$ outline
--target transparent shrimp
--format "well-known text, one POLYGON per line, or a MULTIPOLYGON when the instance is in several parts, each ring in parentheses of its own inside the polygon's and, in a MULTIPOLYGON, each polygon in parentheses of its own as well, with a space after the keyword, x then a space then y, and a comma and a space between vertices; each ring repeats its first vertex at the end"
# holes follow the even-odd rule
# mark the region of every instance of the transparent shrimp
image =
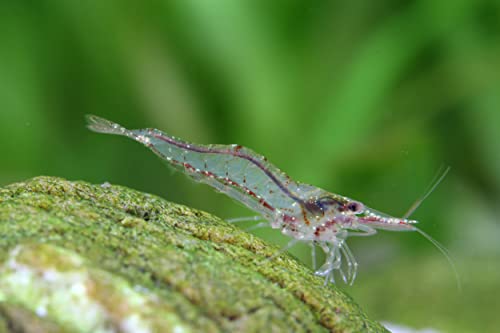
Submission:
POLYGON ((369 236, 375 234, 377 228, 396 231, 416 231, 432 242, 447 258, 451 262, 450 256, 444 247, 421 230, 412 225, 418 221, 407 219, 444 177, 444 173, 431 188, 410 210, 404 218, 392 217, 367 207, 360 202, 341 195, 330 193, 320 188, 293 180, 262 156, 240 145, 205 145, 190 143, 176 138, 156 129, 139 129, 129 130, 120 125, 96 116, 87 116, 88 128, 96 132, 126 136, 145 145, 161 158, 196 181, 208 184, 217 190, 242 203, 259 214, 260 216, 233 220, 235 222, 246 220, 266 220, 273 229, 280 229, 282 233, 293 238, 285 250, 297 242, 310 243, 315 250, 316 245, 326 253, 326 261, 314 274, 325 277, 325 283, 334 282, 334 272, 338 272, 345 283, 352 284, 356 278, 358 265, 345 240, 350 236, 369 236))

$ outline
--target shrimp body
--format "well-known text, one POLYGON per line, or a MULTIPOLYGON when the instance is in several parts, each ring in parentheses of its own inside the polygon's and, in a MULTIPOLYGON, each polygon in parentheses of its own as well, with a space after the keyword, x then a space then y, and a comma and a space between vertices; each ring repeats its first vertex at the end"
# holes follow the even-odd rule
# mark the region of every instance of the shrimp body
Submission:
POLYGON ((346 283, 352 284, 356 276, 357 263, 346 243, 347 236, 357 235, 373 235, 378 228, 399 231, 411 231, 420 230, 411 225, 417 221, 389 216, 367 207, 360 202, 347 197, 332 193, 311 185, 295 181, 269 162, 266 158, 241 145, 204 145, 190 143, 176 138, 156 129, 143 129, 129 130, 117 124, 99 117, 91 115, 87 117, 89 129, 97 132, 127 136, 145 145, 161 158, 196 181, 208 184, 217 190, 242 203, 259 214, 263 219, 267 220, 272 228, 279 229, 284 234, 293 238, 293 242, 299 241, 309 243, 314 247, 318 246, 326 253, 326 262, 314 273, 325 277, 325 284, 334 280, 333 272, 338 271, 346 283), (343 271, 342 267, 347 267, 347 273, 343 271), (344 257, 345 265, 341 264, 344 257))

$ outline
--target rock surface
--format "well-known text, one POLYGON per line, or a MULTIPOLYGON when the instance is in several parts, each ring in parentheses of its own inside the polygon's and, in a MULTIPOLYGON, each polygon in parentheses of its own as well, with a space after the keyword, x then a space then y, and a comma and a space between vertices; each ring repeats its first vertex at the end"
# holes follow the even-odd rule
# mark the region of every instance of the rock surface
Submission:
POLYGON ((381 325, 368 319, 350 297, 336 289, 334 285, 323 287, 323 279, 314 276, 311 271, 286 254, 271 260, 266 260, 276 252, 276 248, 220 219, 203 212, 168 202, 158 197, 119 186, 109 185, 94 185, 51 177, 39 177, 34 179, 0 188, 0 332, 252 332, 387 332, 381 325))

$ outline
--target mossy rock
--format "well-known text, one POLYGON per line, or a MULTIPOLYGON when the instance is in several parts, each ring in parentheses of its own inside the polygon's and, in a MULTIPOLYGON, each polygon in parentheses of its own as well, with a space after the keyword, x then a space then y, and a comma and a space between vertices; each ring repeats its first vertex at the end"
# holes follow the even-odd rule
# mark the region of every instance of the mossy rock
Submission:
POLYGON ((115 185, 93 185, 83 182, 73 182, 51 177, 40 177, 0 189, 0 332, 293 332, 387 332, 381 325, 368 319, 351 298, 332 285, 324 286, 322 280, 286 253, 269 260, 278 249, 208 213, 168 202, 158 197, 115 185))

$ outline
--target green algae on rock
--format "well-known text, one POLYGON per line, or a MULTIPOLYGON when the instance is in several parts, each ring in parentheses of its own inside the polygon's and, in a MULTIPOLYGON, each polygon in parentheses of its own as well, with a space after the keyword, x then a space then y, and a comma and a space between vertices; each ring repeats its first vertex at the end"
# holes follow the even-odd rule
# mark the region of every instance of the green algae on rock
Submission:
POLYGON ((161 332, 165 326, 173 332, 190 332, 189 327, 185 326, 175 314, 171 312, 167 304, 153 295, 149 295, 145 290, 136 290, 122 278, 88 265, 82 257, 70 251, 47 244, 18 245, 12 250, 0 273, 0 284, 6 299, 30 308, 40 317, 54 318, 59 322, 73 331, 96 332, 106 332, 108 325, 130 332, 161 332))
POLYGON ((314 276, 311 271, 286 254, 281 255, 272 261, 267 260, 278 249, 209 214, 165 201, 158 197, 119 186, 102 186, 50 177, 40 177, 0 189, 0 332, 16 330, 50 332, 263 332, 387 332, 381 325, 368 319, 351 298, 332 285, 323 286, 323 279, 314 276))

